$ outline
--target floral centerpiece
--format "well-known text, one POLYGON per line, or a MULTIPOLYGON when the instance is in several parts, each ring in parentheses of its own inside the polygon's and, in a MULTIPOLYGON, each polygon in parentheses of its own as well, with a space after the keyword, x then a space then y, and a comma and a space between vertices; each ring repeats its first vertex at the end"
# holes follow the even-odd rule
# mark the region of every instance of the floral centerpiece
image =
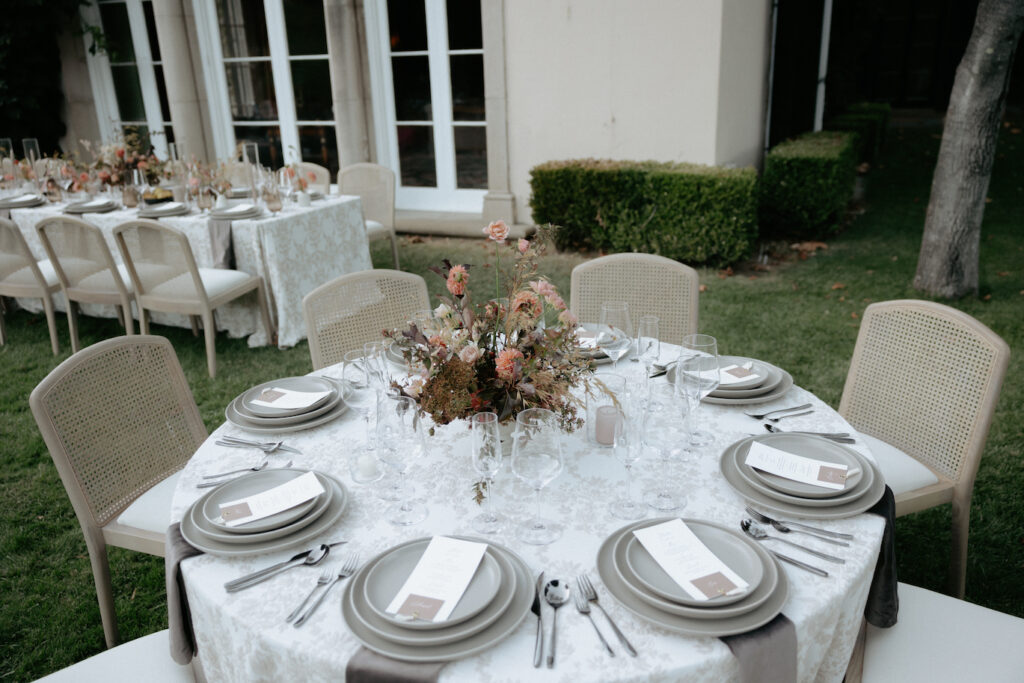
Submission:
MULTIPOLYGON (((90 167, 96 174, 97 179, 104 185, 119 186, 132 184, 132 171, 137 169, 143 172, 150 183, 156 183, 162 176, 163 164, 150 149, 144 150, 148 145, 135 133, 127 133, 124 138, 99 147, 95 160, 90 167)), ((91 143, 83 140, 81 144, 91 152, 91 143)))
POLYGON ((562 428, 570 432, 583 424, 578 412, 582 402, 572 390, 591 381, 591 363, 580 351, 576 335, 577 321, 551 283, 537 275, 537 261, 549 242, 551 227, 540 228, 533 240, 520 239, 514 246, 507 243, 509 227, 500 220, 483 229, 495 246, 494 295, 474 303, 470 288, 471 265, 449 263, 431 269, 445 279, 449 297, 443 296, 430 321, 413 322, 407 331, 387 333, 394 339, 393 345, 420 374, 408 384, 395 387, 416 400, 421 409, 440 425, 483 411, 496 412, 500 422, 507 424, 523 409, 534 407, 554 411, 562 428), (501 271, 501 257, 504 252, 514 259, 509 273, 501 271), (545 320, 546 308, 560 325, 548 327, 545 320))

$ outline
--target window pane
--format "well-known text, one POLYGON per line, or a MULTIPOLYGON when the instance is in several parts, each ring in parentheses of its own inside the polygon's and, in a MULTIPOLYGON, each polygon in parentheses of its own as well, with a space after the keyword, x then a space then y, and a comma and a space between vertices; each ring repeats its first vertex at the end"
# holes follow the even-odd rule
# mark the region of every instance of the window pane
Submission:
POLYGON ((424 56, 411 56, 409 57, 393 57, 392 61, 395 104, 397 120, 425 121, 432 119, 428 58, 424 56))
POLYGON ((166 121, 171 120, 169 104, 162 65, 154 65, 155 78, 160 102, 161 110, 162 120, 166 121))
POLYGON ((388 17, 391 48, 393 52, 420 50, 427 50, 427 37, 425 7, 424 0, 388 0, 388 17))
POLYGON ((217 7, 223 56, 227 58, 257 56, 269 56, 269 46, 262 0, 217 0, 217 7))
POLYGON ((111 72, 121 121, 142 121, 146 119, 137 67, 133 65, 125 65, 123 66, 111 66, 111 72))
POLYGON ((460 55, 450 57, 453 121, 485 121, 484 83, 483 76, 483 55, 460 55))
POLYGON ((433 187, 437 186, 432 128, 427 126, 399 125, 397 129, 401 182, 402 186, 433 187))
POLYGON ((102 26, 105 39, 108 56, 111 63, 135 61, 129 21, 125 4, 119 3, 104 4, 99 6, 102 26))
POLYGON ((250 63, 229 63, 225 65, 233 119, 238 120, 274 120, 278 119, 271 63, 267 62, 252 62, 250 63))
POLYGON ((480 0, 447 0, 447 18, 449 49, 453 50, 464 49, 482 49, 482 37, 480 0))
POLYGON ((316 120, 329 121, 333 119, 332 96, 328 60, 309 60, 295 61, 291 62, 292 77, 295 99, 296 115, 299 120, 316 120))
POLYGON ((154 61, 161 61, 160 51, 157 33, 155 25, 155 19, 151 0, 145 0, 143 4, 147 33, 150 46, 151 58, 154 61))
POLYGON ((280 130, 278 126, 236 126, 234 129, 237 147, 241 148, 242 143, 253 142, 259 144, 259 160, 261 165, 274 169, 279 169, 284 163, 280 135, 280 130))
POLYGON ((328 54, 323 0, 284 0, 283 7, 284 11, 289 52, 292 55, 328 54))
POLYGON ((455 148, 457 188, 487 189, 486 129, 482 126, 457 126, 453 128, 455 148))
POLYGON ((335 129, 333 124, 319 126, 302 126, 298 127, 301 150, 301 157, 303 161, 315 163, 328 168, 331 178, 336 177, 339 167, 335 129))

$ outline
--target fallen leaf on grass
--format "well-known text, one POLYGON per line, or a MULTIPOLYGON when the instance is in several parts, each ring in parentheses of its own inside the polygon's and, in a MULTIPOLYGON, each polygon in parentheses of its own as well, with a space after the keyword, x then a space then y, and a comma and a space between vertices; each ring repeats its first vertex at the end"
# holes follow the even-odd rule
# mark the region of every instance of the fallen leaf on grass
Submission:
POLYGON ((790 248, 793 250, 803 252, 814 252, 820 249, 827 250, 829 246, 825 243, 820 241, 806 241, 792 244, 790 248))
POLYGON ((846 299, 845 296, 841 296, 839 299, 840 302, 845 302, 846 299))
POLYGON ((419 244, 424 243, 423 237, 416 235, 405 238, 407 244, 419 244))
MULTIPOLYGON (((799 289, 799 285, 797 283, 793 283, 792 285, 792 289, 793 291, 797 291, 799 289)), ((1024 291, 1022 291, 1022 294, 1024 294, 1024 291)))
POLYGON ((851 318, 856 319, 860 318, 859 317, 857 313, 855 312, 851 312, 851 318))
POLYGON ((984 301, 989 301, 992 299, 992 295, 990 294, 986 294, 983 298, 984 301))
POLYGON ((1023 130, 1020 128, 1012 128, 1009 133, 1016 135, 1016 134, 1020 134, 1023 130))
POLYGON ((996 276, 1003 277, 1010 275, 1010 271, 998 271, 996 276))
POLYGON ((891 260, 895 262, 896 261, 898 260, 898 256, 895 256, 895 255, 891 257, 891 260))
POLYGON ((846 285, 842 283, 836 282, 831 287, 832 290, 836 290, 845 289, 846 285))
POLYGON ((721 279, 725 279, 732 276, 735 273, 731 267, 727 267, 726 269, 718 271, 717 275, 721 279))
MULTIPOLYGON (((708 286, 705 284, 700 284, 699 287, 699 292, 703 293, 708 291, 708 286)), ((1024 294, 1024 292, 1021 293, 1024 294)))
POLYGON ((748 278, 748 280, 754 280, 758 279, 758 276, 756 275, 749 275, 748 278))
POLYGON ((985 199, 985 203, 988 204, 992 203, 993 201, 994 200, 990 197, 986 197, 985 199))

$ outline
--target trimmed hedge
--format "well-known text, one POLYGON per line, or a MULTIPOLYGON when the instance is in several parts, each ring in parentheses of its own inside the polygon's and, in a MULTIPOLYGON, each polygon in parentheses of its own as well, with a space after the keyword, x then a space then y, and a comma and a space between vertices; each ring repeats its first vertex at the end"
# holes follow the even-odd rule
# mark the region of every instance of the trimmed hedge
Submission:
POLYGON ((836 232, 852 194, 856 170, 855 146, 857 137, 855 133, 826 131, 805 134, 779 144, 766 155, 764 172, 761 180, 760 225, 762 235, 773 238, 818 238, 836 232))
POLYGON ((825 126, 825 130, 856 132, 859 137, 857 153, 858 161, 872 162, 877 158, 884 140, 891 112, 890 104, 865 102, 852 105, 843 113, 829 120, 825 126))
POLYGON ((559 249, 585 247, 612 252, 641 252, 658 254, 684 262, 720 265, 736 261, 747 253, 757 235, 757 174, 753 168, 729 169, 688 164, 584 159, 546 162, 531 169, 531 203, 534 223, 550 223, 560 226, 555 238, 559 249))

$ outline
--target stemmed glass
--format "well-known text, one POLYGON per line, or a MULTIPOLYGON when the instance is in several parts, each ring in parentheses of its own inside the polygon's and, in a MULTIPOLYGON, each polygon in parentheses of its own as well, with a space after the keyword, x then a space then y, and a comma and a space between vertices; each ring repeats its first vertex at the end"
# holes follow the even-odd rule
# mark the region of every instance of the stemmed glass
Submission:
POLYGON ((660 346, 659 317, 654 315, 645 315, 640 317, 638 322, 637 339, 637 357, 644 366, 646 375, 649 379, 653 364, 660 357, 660 346))
POLYGON ((377 435, 379 456, 382 461, 398 473, 402 494, 400 503, 392 508, 389 517, 391 523, 401 526, 413 525, 427 518, 429 512, 424 504, 411 500, 411 491, 408 485, 406 475, 412 462, 424 453, 424 431, 417 404, 411 397, 386 395, 381 398, 378 414, 377 435))
POLYGON ((502 518, 494 512, 493 504, 494 486, 494 479, 503 466, 501 441, 498 426, 498 415, 492 412, 478 412, 471 417, 472 451, 472 461, 474 469, 486 482, 486 510, 472 519, 473 530, 483 534, 493 534, 499 532, 504 524, 502 518))
POLYGON ((27 138, 22 140, 24 158, 28 160, 34 171, 35 164, 41 157, 39 144, 37 138, 27 138))
POLYGON ((690 408, 690 433, 688 441, 691 447, 699 447, 708 445, 714 441, 713 435, 700 429, 700 401, 718 387, 720 379, 717 340, 712 336, 704 334, 693 334, 684 337, 678 363, 676 369, 676 380, 688 400, 690 408))
POLYGON ((364 354, 362 350, 357 349, 347 352, 344 356, 343 377, 354 376, 355 380, 347 383, 350 390, 344 397, 345 402, 357 412, 364 421, 364 446, 350 464, 350 470, 353 480, 359 483, 369 483, 381 479, 384 474, 375 453, 375 440, 371 432, 371 422, 379 407, 380 395, 371 382, 363 360, 364 354))
POLYGON ((627 520, 632 520, 644 517, 647 513, 645 508, 634 500, 632 494, 632 466, 640 457, 642 453, 642 415, 633 414, 629 415, 622 415, 616 427, 613 451, 614 456, 625 468, 627 477, 626 488, 622 495, 611 503, 609 509, 612 515, 617 518, 627 520))
POLYGON ((658 487, 645 492, 644 502, 659 511, 675 511, 685 506, 685 499, 674 484, 667 470, 683 457, 688 437, 685 418, 688 411, 688 404, 675 390, 671 385, 659 385, 651 388, 643 425, 644 442, 658 452, 662 468, 658 473, 658 487))
POLYGON ((536 515, 518 528, 517 537, 523 542, 534 545, 547 545, 562 536, 562 526, 541 517, 541 490, 562 471, 562 457, 556 417, 552 411, 538 408, 522 410, 517 416, 516 434, 514 435, 511 467, 514 474, 535 490, 536 515))
POLYGON ((628 352, 633 338, 631 321, 627 302, 604 302, 601 307, 600 322, 600 328, 595 342, 613 361, 613 372, 617 366, 618 360, 628 352))

